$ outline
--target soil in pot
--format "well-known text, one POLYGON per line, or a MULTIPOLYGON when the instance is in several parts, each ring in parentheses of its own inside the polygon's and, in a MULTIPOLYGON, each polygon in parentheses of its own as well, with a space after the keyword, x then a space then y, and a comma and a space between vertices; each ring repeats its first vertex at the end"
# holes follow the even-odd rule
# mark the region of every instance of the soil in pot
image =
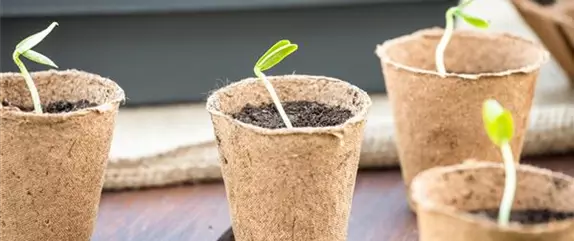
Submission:
MULTIPOLYGON (((353 113, 349 110, 338 106, 330 106, 325 104, 312 101, 290 101, 281 103, 285 110, 294 127, 320 127, 335 126, 343 123, 352 117, 353 113)), ((256 106, 249 104, 242 108, 240 112, 233 114, 233 118, 242 122, 258 126, 264 128, 277 129, 286 127, 273 103, 268 103, 260 106, 256 106)), ((218 241, 236 241, 231 226, 219 237, 218 241)))
POLYGON ((90 240, 95 226, 108 157, 114 130, 114 125, 119 107, 125 99, 125 92, 114 81, 91 73, 75 70, 51 70, 31 73, 42 101, 45 114, 40 115, 30 112, 33 108, 26 83, 20 73, 0 73, 0 147, 2 145, 0 171, 0 240, 37 240, 86 241, 90 240), (85 111, 91 105, 94 111, 85 111), (64 112, 66 115, 48 114, 64 112))
POLYGON ((504 185, 506 178, 504 164, 483 161, 469 162, 463 164, 433 168, 420 173, 414 180, 410 189, 417 212, 417 221, 419 229, 420 240, 433 241, 455 240, 460 241, 547 241, 572 241, 574 236, 574 209, 572 205, 574 201, 574 180, 570 176, 549 170, 522 164, 516 166, 516 188, 509 226, 498 225, 497 220, 501 197, 504 195, 504 185))
POLYGON ((466 159, 488 160, 492 162, 500 162, 500 152, 492 143, 484 132, 481 113, 482 102, 489 98, 494 98, 505 106, 512 114, 516 125, 513 139, 510 143, 516 162, 519 162, 528 125, 528 117, 531 111, 533 95, 540 66, 547 60, 547 55, 543 47, 526 39, 504 33, 495 33, 472 30, 455 30, 445 53, 445 66, 450 74, 446 78, 435 72, 435 49, 444 33, 442 28, 428 28, 387 41, 377 47, 376 52, 381 61, 383 73, 394 120, 395 139, 403 177, 408 189, 413 178, 423 171, 434 167, 455 165, 466 159))
MULTIPOLYGON (((552 222, 561 221, 574 218, 574 212, 557 211, 545 209, 528 209, 524 210, 512 210, 510 218, 511 222, 517 222, 524 225, 528 225, 548 223, 552 222)), ((496 221, 498 217, 498 209, 490 209, 488 210, 477 210, 470 212, 473 214, 483 216, 488 218, 492 220, 492 221, 496 221)))
MULTIPOLYGON (((335 126, 343 123, 347 120, 352 117, 353 113, 349 110, 338 106, 331 106, 316 102, 304 101, 294 101, 290 102, 283 102, 282 104, 286 112, 294 127, 320 127, 335 126)), ((277 129, 286 127, 273 103, 260 105, 259 106, 247 105, 239 112, 232 115, 232 117, 242 122, 269 129, 277 129)))
MULTIPOLYGON (((347 231, 360 153, 360 147, 366 121, 366 116, 372 103, 367 93, 344 81, 324 76, 296 75, 269 76, 268 80, 272 83, 290 120, 297 128, 283 128, 283 123, 272 102, 268 91, 258 78, 248 78, 219 89, 208 98, 206 108, 210 113, 219 154, 222 175, 226 191, 234 238, 238 240, 265 241, 269 240, 318 241, 347 241, 347 231)), ((230 240, 231 234, 219 240, 230 240)))
MULTIPOLYGON (((61 113, 77 111, 83 109, 96 106, 99 104, 88 101, 88 100, 84 99, 74 102, 62 100, 51 102, 47 105, 42 105, 43 113, 61 113)), ((24 112, 33 112, 35 108, 31 107, 21 106, 13 104, 7 100, 3 100, 0 104, 4 107, 15 107, 24 112)))

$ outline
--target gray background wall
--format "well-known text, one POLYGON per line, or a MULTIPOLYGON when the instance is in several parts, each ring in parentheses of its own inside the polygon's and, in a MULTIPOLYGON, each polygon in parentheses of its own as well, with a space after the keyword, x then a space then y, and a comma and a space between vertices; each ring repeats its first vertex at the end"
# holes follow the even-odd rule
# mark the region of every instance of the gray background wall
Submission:
MULTIPOLYGON (((425 27, 442 26, 444 22, 443 12, 457 1, 437 0, 402 1, 384 0, 360 0, 352 5, 346 0, 298 1, 284 5, 264 5, 270 2, 245 0, 246 5, 232 5, 243 1, 219 0, 221 5, 208 5, 216 1, 196 1, 202 5, 176 6, 190 1, 165 0, 167 4, 139 6, 132 0, 115 1, 120 4, 115 8, 110 6, 111 1, 101 1, 102 5, 87 7, 80 5, 99 1, 75 0, 77 4, 59 8, 49 6, 64 6, 72 0, 2 0, 0 28, 1 44, 0 71, 17 71, 11 60, 11 53, 16 43, 26 36, 44 28, 53 20, 61 23, 48 38, 35 49, 52 58, 62 69, 75 68, 96 73, 116 80, 127 92, 130 105, 155 104, 204 100, 208 92, 229 82, 253 75, 252 68, 256 60, 271 44, 280 39, 289 39, 300 45, 299 51, 272 70, 268 74, 289 74, 293 72, 337 77, 349 81, 370 92, 383 92, 384 87, 379 60, 374 54, 375 46, 385 40, 425 27), (29 5, 40 1, 44 5, 29 5)), ((45 69, 30 63, 31 70, 45 69)))

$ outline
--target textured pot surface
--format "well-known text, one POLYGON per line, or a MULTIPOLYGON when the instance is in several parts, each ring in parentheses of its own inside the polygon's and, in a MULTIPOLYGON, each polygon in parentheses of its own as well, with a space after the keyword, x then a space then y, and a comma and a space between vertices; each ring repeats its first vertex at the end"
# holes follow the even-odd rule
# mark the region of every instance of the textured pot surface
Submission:
POLYGON ((431 167, 455 164, 469 157, 497 162, 501 160, 498 151, 492 144, 484 132, 481 114, 482 102, 488 98, 494 98, 513 113, 516 128, 515 137, 511 144, 518 161, 521 152, 539 69, 548 58, 548 54, 541 46, 518 37, 502 34, 463 30, 456 30, 445 52, 445 64, 448 74, 444 77, 435 72, 435 49, 443 33, 442 29, 434 28, 419 31, 409 35, 390 40, 379 46, 376 51, 381 61, 394 117, 397 148, 402 168, 403 175, 407 186, 416 174, 431 167))
MULTIPOLYGON (((574 219, 534 225, 524 225, 512 222, 509 226, 501 227, 496 222, 481 216, 469 214, 469 211, 498 208, 502 197, 505 177, 503 164, 482 162, 484 163, 462 164, 446 167, 437 167, 423 172, 413 180, 411 187, 411 195, 416 206, 419 229, 420 241, 442 241, 446 240, 469 241, 569 241, 574 240, 574 219)), ((520 165, 518 169, 517 190, 513 210, 548 209, 555 211, 574 212, 574 179, 566 175, 526 165, 520 165)))
MULTIPOLYGON (((90 240, 98 208, 103 181, 104 172, 107 162, 118 106, 124 98, 124 91, 111 80, 92 74, 74 70, 66 71, 46 71, 34 73, 33 78, 37 87, 43 104, 59 100, 76 101, 84 99, 97 103, 97 106, 73 112, 54 114, 39 114, 17 111, 10 108, 0 107, 0 236, 0 240, 13 241, 33 241, 44 240, 73 241, 90 240)), ((30 94, 23 78, 18 73, 1 73, 0 78, 0 100, 7 100, 14 104, 22 106, 32 106, 30 94)))
POLYGON ((328 77, 297 75, 269 77, 282 101, 315 101, 334 106, 339 106, 352 110, 353 116, 343 124, 337 126, 314 128, 309 127, 288 129, 266 129, 243 123, 232 118, 229 114, 239 112, 246 104, 259 105, 272 102, 268 92, 259 80, 251 78, 232 84, 217 91, 208 99, 207 108, 211 114, 219 149, 223 175, 232 218, 232 223, 236 240, 243 241, 291 240, 298 241, 346 241, 347 229, 366 115, 372 102, 365 92, 345 82, 328 77))

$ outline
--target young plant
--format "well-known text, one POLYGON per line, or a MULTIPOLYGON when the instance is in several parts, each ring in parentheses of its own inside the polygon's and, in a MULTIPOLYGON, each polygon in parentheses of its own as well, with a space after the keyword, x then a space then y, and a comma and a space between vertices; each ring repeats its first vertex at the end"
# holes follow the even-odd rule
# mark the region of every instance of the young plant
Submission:
POLYGON ((37 89, 31 76, 24 64, 20 59, 20 55, 28 59, 37 63, 54 67, 58 68, 56 64, 51 60, 47 57, 31 49, 42 41, 58 24, 57 22, 53 22, 50 26, 43 30, 26 38, 17 44, 13 53, 13 60, 18 67, 21 73, 25 80, 31 95, 34 107, 34 112, 40 114, 42 113, 42 110, 40 98, 37 89))
POLYGON ((273 102, 277 109, 281 117, 287 128, 293 128, 292 124, 289 119, 272 85, 263 72, 264 71, 270 69, 274 66, 280 62, 286 57, 298 49, 298 45, 292 43, 288 40, 282 40, 274 44, 270 49, 265 52, 256 63, 254 67, 254 71, 255 75, 261 79, 266 88, 270 94, 273 102))
POLYGON ((436 49, 435 56, 436 67, 438 72, 442 75, 446 75, 446 70, 444 62, 444 53, 449 42, 452 36, 454 29, 454 17, 460 17, 466 22, 478 28, 485 29, 489 27, 489 23, 482 19, 467 14, 463 12, 464 8, 471 4, 475 0, 468 0, 461 3, 460 5, 449 8, 446 13, 446 26, 442 37, 436 49))
POLYGON ((491 141, 500 148, 502 154, 505 170, 505 185, 502 199, 499 210, 498 223, 503 226, 508 225, 515 196, 517 181, 517 177, 515 164, 512 151, 510 145, 510 141, 514 132, 513 118, 511 113, 500 105, 496 100, 488 99, 483 104, 483 108, 482 112, 484 125, 486 131, 491 141))

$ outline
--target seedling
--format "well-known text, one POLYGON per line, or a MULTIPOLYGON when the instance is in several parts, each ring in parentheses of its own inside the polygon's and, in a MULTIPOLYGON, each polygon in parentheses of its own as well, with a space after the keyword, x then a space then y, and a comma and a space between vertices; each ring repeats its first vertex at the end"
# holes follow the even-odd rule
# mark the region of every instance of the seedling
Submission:
POLYGON ((517 181, 516 169, 512 151, 510 145, 510 141, 514 132, 513 118, 511 113, 500 105, 496 100, 488 99, 483 104, 483 108, 482 112, 484 125, 486 131, 491 141, 500 148, 502 154, 505 170, 505 184, 503 196, 499 210, 498 223, 503 226, 508 225, 515 196, 517 181))
POLYGON ((298 49, 298 45, 292 43, 288 40, 281 40, 275 44, 264 54, 260 58, 256 63, 254 67, 254 71, 255 75, 261 79, 266 88, 270 94, 273 102, 277 109, 281 117, 287 128, 293 128, 293 127, 272 85, 263 72, 264 71, 270 69, 274 66, 280 62, 286 57, 298 49))
POLYGON ((454 17, 460 17, 466 22, 478 28, 485 29, 489 27, 489 23, 483 19, 469 15, 463 12, 464 8, 471 4, 475 0, 468 0, 460 4, 460 5, 449 8, 446 13, 446 26, 442 37, 436 49, 435 56, 436 67, 438 72, 443 76, 446 75, 446 70, 444 62, 444 53, 447 46, 452 36, 454 29, 454 17))
POLYGON ((46 65, 58 68, 56 64, 51 60, 47 57, 31 49, 42 41, 58 24, 57 22, 53 22, 51 25, 42 31, 32 35, 26 38, 17 44, 13 53, 13 60, 18 67, 21 73, 25 80, 31 95, 34 107, 34 112, 40 114, 42 113, 42 110, 40 98, 37 89, 31 76, 24 64, 20 59, 20 56, 23 56, 30 60, 40 64, 46 65))

